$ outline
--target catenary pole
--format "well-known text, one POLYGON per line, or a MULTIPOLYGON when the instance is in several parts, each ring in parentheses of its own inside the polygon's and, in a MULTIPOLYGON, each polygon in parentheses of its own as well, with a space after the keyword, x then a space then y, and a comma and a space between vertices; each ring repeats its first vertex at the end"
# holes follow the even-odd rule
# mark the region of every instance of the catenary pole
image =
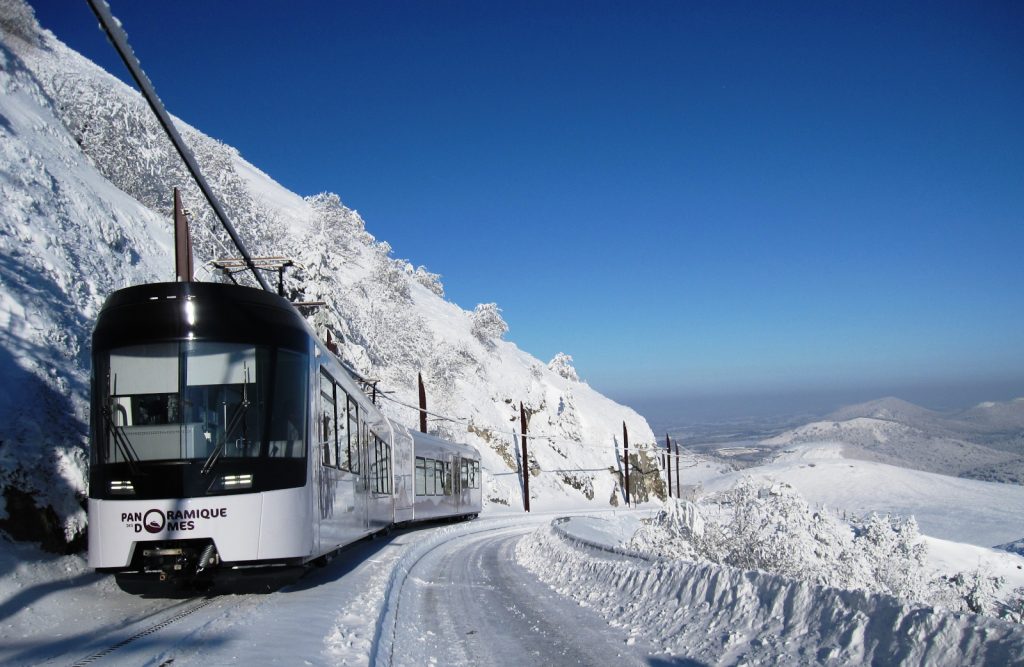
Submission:
POLYGON ((176 282, 192 282, 194 277, 193 252, 187 217, 185 213, 179 190, 176 186, 173 190, 174 208, 175 265, 176 282))
POLYGON ((669 435, 666 433, 666 454, 665 454, 667 463, 666 467, 667 471, 667 477, 668 497, 672 498, 672 470, 671 441, 669 435))
POLYGON ((679 445, 678 440, 675 443, 675 454, 676 476, 676 497, 681 499, 680 488, 680 462, 679 445))
POLYGON ((521 439, 522 459, 523 491, 524 511, 530 512, 529 475, 528 455, 527 434, 527 422, 525 410, 522 402, 520 402, 521 439))
POLYGON ((427 433, 427 410, 425 386, 424 385, 421 373, 418 373, 418 384, 419 406, 419 427, 421 432, 427 433))
POLYGON ((624 472, 625 499, 627 507, 630 505, 630 472, 629 449, 629 444, 627 427, 625 422, 623 422, 623 430, 624 452, 625 457, 624 472))

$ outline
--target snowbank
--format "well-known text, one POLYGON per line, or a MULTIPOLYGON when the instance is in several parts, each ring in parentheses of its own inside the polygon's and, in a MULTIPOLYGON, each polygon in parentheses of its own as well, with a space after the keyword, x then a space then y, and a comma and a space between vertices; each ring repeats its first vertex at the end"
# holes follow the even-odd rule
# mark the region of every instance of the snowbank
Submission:
POLYGON ((775 575, 705 564, 642 558, 578 536, 571 521, 561 520, 523 540, 516 551, 520 562, 557 591, 601 612, 609 622, 658 647, 668 656, 716 664, 754 663, 831 665, 862 664, 997 665, 1019 664, 1024 651, 1024 627, 971 614, 955 614, 903 603, 893 597, 821 587, 775 575))

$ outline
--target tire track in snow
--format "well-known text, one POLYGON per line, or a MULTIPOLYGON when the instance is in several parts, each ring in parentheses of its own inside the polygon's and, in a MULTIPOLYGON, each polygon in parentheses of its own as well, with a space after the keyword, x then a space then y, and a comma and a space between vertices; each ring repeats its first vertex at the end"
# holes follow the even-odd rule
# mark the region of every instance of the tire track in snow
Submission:
POLYGON ((469 524, 451 527, 435 532, 426 540, 414 546, 395 563, 385 590, 382 608, 377 624, 369 661, 369 665, 393 665, 393 656, 401 595, 410 574, 417 564, 434 550, 447 544, 450 540, 479 533, 507 531, 511 529, 527 529, 549 520, 550 517, 539 518, 517 516, 506 519, 498 519, 482 521, 478 519, 469 524))

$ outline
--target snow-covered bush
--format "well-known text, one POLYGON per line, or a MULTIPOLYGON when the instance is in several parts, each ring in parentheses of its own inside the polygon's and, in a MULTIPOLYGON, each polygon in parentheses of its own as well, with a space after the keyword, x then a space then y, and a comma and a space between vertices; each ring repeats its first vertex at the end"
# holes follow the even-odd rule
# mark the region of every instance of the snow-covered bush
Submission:
POLYGON ((759 485, 747 478, 735 487, 717 496, 714 501, 727 512, 712 521, 697 544, 699 552, 708 560, 747 569, 756 569, 807 580, 824 585, 847 586, 863 574, 864 569, 855 557, 852 533, 829 512, 812 510, 800 494, 788 484, 759 485))
POLYGON ((32 8, 22 0, 0 0, 0 31, 34 44, 39 42, 39 26, 32 8))
POLYGON ((661 557, 682 558, 689 560, 699 560, 699 555, 695 546, 703 537, 705 528, 703 515, 697 505, 689 501, 677 499, 669 499, 662 510, 650 521, 644 524, 634 535, 630 543, 631 547, 644 552, 652 553, 661 557))
POLYGON ((559 351, 555 356, 548 364, 548 368, 560 376, 572 381, 579 382, 580 380, 578 374, 573 365, 573 357, 559 351))
POLYGON ((1001 618, 1015 623, 1024 624, 1024 587, 1016 587, 1008 597, 1000 606, 999 614, 1001 618))
POLYGON ((913 519, 873 515, 852 527, 828 511, 812 509, 795 489, 783 483, 762 485, 747 478, 732 489, 709 497, 700 506, 675 499, 634 536, 630 546, 667 557, 706 561, 747 569, 761 570, 824 585, 893 595, 905 600, 929 600, 931 592, 924 568, 926 550, 913 519))
POLYGON ((419 284, 425 287, 439 297, 445 297, 444 287, 440 279, 440 274, 430 272, 423 266, 419 266, 414 272, 413 277, 419 284))
POLYGON ((906 600, 925 600, 928 596, 928 579, 925 568, 927 548, 922 541, 916 520, 912 517, 904 518, 896 516, 871 514, 867 519, 854 523, 857 546, 869 568, 871 577, 877 586, 873 590, 891 594, 906 600))
POLYGON ((1000 602, 999 593, 1006 580, 1001 577, 994 577, 978 568, 969 572, 960 572, 950 576, 939 577, 932 581, 929 602, 940 607, 959 612, 966 612, 996 616, 1002 616, 1008 620, 1015 620, 1013 606, 1017 603, 1011 599, 1005 602, 1000 602))
POLYGON ((501 311, 495 303, 478 304, 471 316, 472 320, 472 332, 481 342, 489 343, 501 338, 508 332, 509 328, 501 315, 501 311))

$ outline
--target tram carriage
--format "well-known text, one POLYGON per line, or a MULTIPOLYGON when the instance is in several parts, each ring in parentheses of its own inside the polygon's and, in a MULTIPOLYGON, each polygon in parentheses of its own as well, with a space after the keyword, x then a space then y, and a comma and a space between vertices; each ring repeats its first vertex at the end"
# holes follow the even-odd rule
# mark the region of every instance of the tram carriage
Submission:
POLYGON ((290 302, 271 293, 238 285, 180 282, 132 286, 111 294, 99 315, 93 336, 92 429, 88 536, 90 567, 117 574, 120 583, 168 579, 181 583, 206 582, 231 573, 304 566, 368 535, 408 522, 449 517, 475 517, 481 510, 480 456, 476 449, 410 430, 384 416, 290 302))

